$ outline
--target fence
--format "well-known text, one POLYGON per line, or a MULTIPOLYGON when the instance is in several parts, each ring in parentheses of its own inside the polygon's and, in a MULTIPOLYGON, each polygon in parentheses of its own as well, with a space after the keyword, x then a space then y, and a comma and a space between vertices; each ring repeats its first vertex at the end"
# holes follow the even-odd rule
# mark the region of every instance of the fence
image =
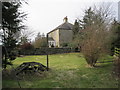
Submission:
POLYGON ((120 57, 120 48, 115 48, 115 54, 114 55, 118 57, 120 57))
POLYGON ((114 71, 116 75, 116 76, 120 78, 120 48, 115 48, 115 52, 114 56, 115 54, 114 61, 114 71))
POLYGON ((46 55, 47 53, 50 54, 54 54, 67 53, 74 52, 75 50, 71 48, 33 48, 35 49, 25 50, 24 49, 19 51, 19 54, 22 55, 46 55))

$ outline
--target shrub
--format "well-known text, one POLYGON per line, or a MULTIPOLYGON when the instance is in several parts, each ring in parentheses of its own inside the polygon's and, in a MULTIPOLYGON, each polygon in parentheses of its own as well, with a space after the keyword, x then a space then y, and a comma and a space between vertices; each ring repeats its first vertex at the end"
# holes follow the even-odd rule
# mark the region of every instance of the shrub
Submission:
POLYGON ((62 43, 61 46, 64 47, 68 47, 68 43, 62 43))
POLYGON ((21 49, 26 50, 33 49, 33 45, 30 43, 24 43, 24 44, 20 46, 21 49))
POLYGON ((93 67, 95 66, 95 64, 100 56, 103 54, 108 53, 109 49, 110 42, 109 40, 110 36, 110 32, 108 31, 110 31, 108 27, 108 25, 111 25, 106 21, 110 20, 108 18, 109 16, 107 12, 104 12, 104 9, 108 10, 110 9, 106 7, 106 8, 101 7, 95 8, 97 7, 92 8, 90 7, 89 9, 85 10, 85 14, 83 18, 83 20, 79 20, 81 25, 82 25, 82 29, 81 29, 79 34, 78 32, 79 37, 78 37, 80 41, 79 45, 81 45, 82 52, 88 64, 89 65, 93 67))

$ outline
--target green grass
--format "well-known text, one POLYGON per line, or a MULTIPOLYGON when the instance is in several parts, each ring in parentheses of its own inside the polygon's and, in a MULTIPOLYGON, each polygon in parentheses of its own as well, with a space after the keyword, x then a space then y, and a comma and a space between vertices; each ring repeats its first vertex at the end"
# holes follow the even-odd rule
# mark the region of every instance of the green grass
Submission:
MULTIPOLYGON (((50 71, 43 72, 41 76, 37 76, 31 75, 27 76, 27 78, 20 80, 21 87, 24 88, 117 88, 118 86, 118 80, 116 79, 112 76, 113 64, 112 62, 106 63, 97 63, 98 66, 101 66, 96 68, 91 68, 87 67, 87 64, 85 60, 81 54, 77 53, 72 53, 68 54, 65 54, 49 55, 49 61, 50 71)), ((14 67, 16 67, 23 63, 24 62, 29 62, 34 61, 39 62, 45 65, 46 65, 46 56, 44 55, 39 55, 37 56, 30 56, 20 57, 13 61, 14 67)), ((3 80, 3 87, 5 87, 10 88, 8 87, 15 88, 19 88, 19 87, 16 80, 12 80, 9 78, 3 80)), ((110 56, 107 56, 101 59, 103 60, 101 61, 106 60, 110 60, 114 59, 110 56)), ((10 70, 10 67, 9 68, 10 70)))

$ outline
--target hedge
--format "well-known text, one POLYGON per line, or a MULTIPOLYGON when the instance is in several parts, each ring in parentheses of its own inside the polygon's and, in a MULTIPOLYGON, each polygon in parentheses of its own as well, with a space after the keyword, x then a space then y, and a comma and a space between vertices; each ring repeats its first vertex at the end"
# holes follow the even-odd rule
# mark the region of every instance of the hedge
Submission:
POLYGON ((50 54, 54 54, 67 53, 74 52, 75 50, 71 48, 36 48, 27 50, 24 49, 20 50, 19 53, 21 55, 46 55, 47 53, 50 54))

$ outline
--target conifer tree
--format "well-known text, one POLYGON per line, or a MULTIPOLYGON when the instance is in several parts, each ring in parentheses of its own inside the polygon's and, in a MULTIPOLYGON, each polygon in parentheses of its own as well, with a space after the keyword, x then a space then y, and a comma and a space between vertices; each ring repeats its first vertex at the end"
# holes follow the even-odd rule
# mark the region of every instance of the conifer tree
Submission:
POLYGON ((20 30, 24 29, 25 26, 22 23, 25 18, 26 18, 26 14, 24 12, 20 12, 19 9, 22 4, 21 0, 20 2, 2 2, 2 30, 1 28, 2 35, 1 33, 2 43, 3 49, 2 64, 3 68, 6 68, 8 64, 9 65, 12 65, 11 61, 15 59, 15 55, 14 54, 16 53, 14 53, 17 43, 17 36, 16 36, 19 31, 20 33, 20 30))

